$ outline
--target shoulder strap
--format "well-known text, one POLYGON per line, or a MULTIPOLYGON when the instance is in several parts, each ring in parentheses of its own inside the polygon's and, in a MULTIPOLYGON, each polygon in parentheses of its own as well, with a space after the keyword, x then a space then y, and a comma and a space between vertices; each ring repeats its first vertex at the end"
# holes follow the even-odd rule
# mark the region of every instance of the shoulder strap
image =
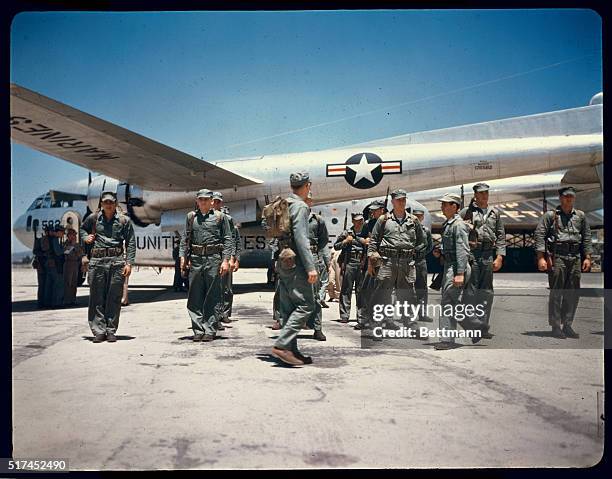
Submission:
POLYGON ((384 213, 382 216, 382 221, 377 240, 377 245, 379 250, 384 234, 384 232, 386 224, 389 218, 389 213, 384 213))

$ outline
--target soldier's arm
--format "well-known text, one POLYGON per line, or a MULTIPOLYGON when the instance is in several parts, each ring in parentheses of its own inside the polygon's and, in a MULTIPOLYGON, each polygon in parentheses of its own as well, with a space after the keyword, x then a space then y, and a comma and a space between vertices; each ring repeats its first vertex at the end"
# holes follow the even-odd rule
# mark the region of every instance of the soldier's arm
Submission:
POLYGON ((417 251, 421 251, 425 253, 428 246, 427 242, 427 238, 424 230, 419 220, 415 217, 413 220, 415 224, 415 228, 416 240, 415 248, 417 251))
POLYGON ((592 252, 592 236, 588 220, 585 214, 582 219, 582 226, 581 230, 582 236, 583 252, 585 257, 590 259, 592 252))
POLYGON ((229 261, 230 257, 234 255, 235 251, 233 237, 231 229, 231 225, 229 219, 227 215, 223 214, 221 224, 221 239, 223 246, 223 260, 229 261))
POLYGON ((124 239, 126 246, 126 262, 130 265, 134 265, 135 262, 136 248, 135 234, 132 220, 128 220, 124 227, 125 228, 124 239))
POLYGON ((316 271, 313 255, 310 249, 310 244, 308 238, 308 219, 309 215, 307 206, 303 205, 296 208, 297 210, 292 218, 294 242, 297 250, 295 253, 299 256, 307 272, 316 271))
POLYGON ((545 243, 547 234, 549 227, 549 221, 550 215, 547 211, 541 218, 534 232, 535 249, 539 257, 543 256, 546 250, 545 243))
POLYGON ((506 256, 506 243, 505 230, 503 222, 499 213, 499 211, 496 211, 496 255, 501 256, 506 256))
POLYGON ((346 232, 344 232, 339 235, 338 235, 333 247, 334 247, 335 250, 340 250, 343 248, 343 244, 342 243, 346 237, 346 232))
POLYGON ((329 240, 329 234, 327 226, 325 220, 321 219, 320 233, 319 236, 318 248, 320 252, 326 266, 328 266, 330 261, 330 256, 331 254, 329 248, 327 247, 329 240))
POLYGON ((434 248, 434 244, 431 231, 428 228, 425 232, 427 241, 427 247, 425 253, 426 255, 430 253, 434 248))
POLYGON ((456 256, 456 274, 464 274, 468 263, 468 258, 470 251, 468 239, 468 226, 464 223, 455 226, 456 230, 455 242, 456 256))
POLYGON ((382 225, 382 220, 383 216, 381 215, 376 222, 372 230, 372 232, 368 246, 367 251, 367 256, 370 257, 375 253, 377 253, 378 249, 378 241, 380 236, 382 225))
POLYGON ((187 236, 189 229, 189 214, 186 215, 185 227, 180 237, 179 248, 179 257, 185 257, 186 255, 187 243, 186 245, 187 240, 187 236))
POLYGON ((90 216, 82 222, 80 227, 79 230, 79 235, 82 242, 88 237, 90 233, 86 230, 86 227, 90 227, 91 221, 90 219, 91 215, 90 216))

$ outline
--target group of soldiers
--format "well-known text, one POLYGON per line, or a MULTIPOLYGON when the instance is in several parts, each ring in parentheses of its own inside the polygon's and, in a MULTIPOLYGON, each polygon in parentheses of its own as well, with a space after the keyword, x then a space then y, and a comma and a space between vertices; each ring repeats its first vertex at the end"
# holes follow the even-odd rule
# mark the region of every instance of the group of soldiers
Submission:
MULTIPOLYGON (((492 274, 501 268, 506 254, 504 225, 499 211, 488 205, 489 185, 477 183, 469 206, 462 208, 460 195, 448 193, 440 198, 441 211, 445 218, 439 247, 434 247, 431 231, 423 225, 424 210, 407 208, 407 192, 399 188, 391 192, 392 208, 387 212, 386 201, 375 200, 361 213, 351 214, 353 226, 338 236, 332 248, 339 253, 341 285, 339 301, 339 323, 348 323, 354 290, 356 298, 357 322, 355 328, 375 341, 373 310, 376 305, 405 303, 417 306, 417 314, 385 318, 383 325, 390 328, 399 323, 416 333, 412 337, 423 339, 417 322, 434 322, 427 314, 428 296, 426 256, 431 253, 442 262, 441 305, 485 305, 479 312, 460 321, 462 327, 480 331, 472 341, 492 338, 489 322, 494 295, 492 274)), ((36 239, 34 251, 39 278, 38 300, 40 307, 74 303, 80 265, 87 269, 90 289, 88 319, 95 343, 116 341, 123 289, 135 260, 136 245, 132 220, 118 208, 116 193, 107 191, 101 194, 99 209, 86 218, 80 229, 80 238, 89 250, 88 256, 78 242, 75 229, 68 229, 68 240, 62 245, 63 227, 46 228, 44 237, 36 239)), ((322 328, 322 312, 331 260, 328 231, 324 219, 311 211, 313 201, 309 173, 298 172, 290 175, 291 194, 276 203, 268 224, 263 220, 264 227, 275 234, 275 267, 277 278, 273 307, 277 336, 271 354, 289 365, 311 364, 313 359, 301 354, 296 339, 303 328, 314 329, 314 339, 326 341, 322 328)), ((232 305, 232 274, 239 269, 241 244, 239 232, 223 202, 221 193, 202 188, 197 194, 195 209, 188 213, 178 249, 178 264, 183 278, 189 278, 187 308, 196 342, 211 342, 231 319, 232 305)), ((579 338, 572 325, 579 298, 580 274, 590 270, 591 234, 585 214, 574 208, 576 192, 572 186, 559 189, 560 206, 544 214, 535 232, 538 269, 548 272, 550 292, 548 316, 553 336, 559 338, 579 338)), ((440 330, 457 330, 458 321, 443 308, 439 320, 440 330)), ((451 334, 434 345, 437 350, 457 347, 451 334)))

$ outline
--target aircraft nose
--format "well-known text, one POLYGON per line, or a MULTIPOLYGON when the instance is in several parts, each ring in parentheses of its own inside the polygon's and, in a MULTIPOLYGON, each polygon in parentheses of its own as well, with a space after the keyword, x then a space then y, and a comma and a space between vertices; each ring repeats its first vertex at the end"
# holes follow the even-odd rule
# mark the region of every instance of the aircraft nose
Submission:
POLYGON ((26 230, 26 215, 22 213, 15 221, 13 225, 13 232, 16 238, 24 245, 28 246, 31 241, 28 241, 28 236, 30 236, 26 230))

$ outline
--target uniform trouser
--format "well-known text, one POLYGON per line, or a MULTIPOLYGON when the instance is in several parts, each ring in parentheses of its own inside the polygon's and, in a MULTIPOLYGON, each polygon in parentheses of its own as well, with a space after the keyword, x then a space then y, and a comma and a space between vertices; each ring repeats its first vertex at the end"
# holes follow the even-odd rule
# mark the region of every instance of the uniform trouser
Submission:
POLYGON ((122 273, 125 263, 123 257, 104 257, 100 258, 90 258, 88 280, 90 287, 88 318, 90 327, 94 336, 108 333, 116 333, 118 327, 121 307, 121 300, 125 278, 122 273))
POLYGON ((233 274, 230 270, 222 277, 223 293, 223 316, 227 318, 231 317, 232 313, 233 297, 233 274))
POLYGON ((326 268, 322 259, 315 256, 316 265, 319 276, 317 281, 314 285, 315 299, 315 307, 314 312, 312 318, 307 322, 308 326, 313 328, 316 331, 322 331, 322 308, 320 303, 321 299, 321 291, 324 291, 321 280, 323 272, 326 268))
MULTIPOLYGON (((457 320, 454 314, 451 313, 446 306, 451 305, 454 309, 461 301, 461 295, 464 288, 453 285, 453 281, 455 274, 453 267, 449 263, 445 263, 443 273, 443 277, 441 289, 441 304, 442 310, 439 321, 439 327, 443 330, 457 330, 457 320)), ((469 282, 471 270, 468 264, 464 273, 464 286, 469 282)), ((455 342, 454 337, 442 337, 440 342, 455 342)))
MULTIPOLYGON (((384 259, 377 273, 375 284, 370 303, 371 309, 376 305, 387 305, 394 304, 394 300, 401 304, 406 303, 416 305, 416 296, 414 286, 416 275, 416 267, 405 259, 384 259)), ((417 317, 408 317, 404 318, 388 318, 386 322, 390 323, 394 320, 401 320, 405 324, 411 326, 416 324, 417 317)))
POLYGON ((53 267, 48 267, 44 284, 44 304, 49 307, 57 307, 63 305, 64 289, 64 285, 63 274, 57 271, 57 269, 54 265, 53 267))
POLYGON ((81 264, 80 259, 76 261, 66 261, 64 264, 63 278, 64 276, 64 289, 63 304, 71 304, 76 302, 76 295, 78 284, 81 264))
MULTIPOLYGON (((360 262, 356 261, 351 261, 346 264, 346 268, 342 280, 339 307, 340 319, 345 320, 349 320, 351 308, 351 304, 353 289, 354 287, 356 296, 359 296, 361 292, 362 274, 360 262)), ((357 308, 357 321, 361 323, 364 312, 363 308, 357 308)))
POLYGON ((37 291, 37 302, 39 307, 45 307, 50 305, 45 301, 45 291, 47 274, 47 270, 46 266, 39 265, 37 269, 38 290, 37 291))
POLYGON ((554 256, 552 271, 548 272, 550 289, 548 309, 549 325, 554 326, 571 326, 575 315, 579 300, 579 294, 581 274, 581 261, 580 257, 563 256, 554 256))
POLYGON ((480 310, 484 305, 484 314, 476 316, 468 321, 466 324, 471 324, 475 327, 481 327, 487 330, 489 329, 489 321, 494 297, 493 284, 493 251, 480 255, 476 255, 471 266, 470 280, 466 284, 463 296, 463 303, 475 306, 482 305, 476 311, 480 310))
POLYGON ((339 276, 339 269, 335 261, 332 261, 328 269, 328 294, 331 299, 339 299, 340 295, 340 290, 341 280, 339 276))
POLYGON ((421 309, 419 311, 419 318, 426 316, 426 311, 428 303, 428 289, 427 278, 428 272, 427 267, 427 263, 425 259, 422 259, 415 262, 416 273, 415 286, 415 290, 417 302, 421 305, 421 309))
POLYGON ((187 305, 188 312, 192 323, 193 334, 202 334, 215 335, 217 330, 219 320, 223 313, 223 302, 222 277, 218 274, 221 263, 221 258, 219 254, 208 256, 191 255, 191 267, 189 275, 189 287, 187 305))
POLYGON ((279 276, 278 291, 279 315, 282 328, 275 343, 275 347, 296 352, 298 351, 297 342, 297 336, 302 328, 315 312, 316 299, 314 286, 307 282, 307 275, 303 267, 295 266, 289 269, 285 269, 279 264, 277 268, 279 276))
POLYGON ((276 277, 275 284, 275 290, 273 298, 273 320, 275 321, 279 321, 280 323, 279 301, 279 295, 280 297, 279 288, 279 284, 280 282, 278 277, 276 277))
POLYGON ((320 301, 325 301, 327 290, 329 283, 329 273, 328 269, 322 260, 322 266, 319 272, 320 281, 319 296, 320 301))
POLYGON ((180 261, 175 261, 175 265, 173 283, 173 287, 176 288, 182 288, 184 283, 184 279, 181 274, 180 265, 180 261))
POLYGON ((360 323, 363 326, 367 326, 371 323, 372 313, 371 309, 372 305, 371 304, 376 284, 376 278, 365 271, 363 274, 363 279, 360 292, 360 305, 363 312, 360 323))

